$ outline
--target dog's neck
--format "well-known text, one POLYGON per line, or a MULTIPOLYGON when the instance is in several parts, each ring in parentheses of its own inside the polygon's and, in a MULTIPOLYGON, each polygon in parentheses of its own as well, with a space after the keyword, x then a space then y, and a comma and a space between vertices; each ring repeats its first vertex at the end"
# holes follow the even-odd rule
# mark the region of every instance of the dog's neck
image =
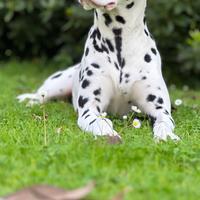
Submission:
MULTIPOLYGON (((111 11, 106 11, 102 9, 96 9, 95 12, 94 26, 98 27, 98 28, 102 34, 106 37, 113 35, 113 29, 122 29, 122 31, 128 35, 137 35, 141 34, 141 31, 144 31, 145 24, 144 23, 145 12, 146 4, 146 0, 134 0, 134 4, 131 8, 127 8, 128 2, 128 1, 124 1, 124 2, 118 4, 117 8, 111 11), (119 19, 120 18, 118 22, 116 18, 117 17, 117 15, 119 19)), ((129 1, 129 2, 130 3, 133 1, 129 1)))

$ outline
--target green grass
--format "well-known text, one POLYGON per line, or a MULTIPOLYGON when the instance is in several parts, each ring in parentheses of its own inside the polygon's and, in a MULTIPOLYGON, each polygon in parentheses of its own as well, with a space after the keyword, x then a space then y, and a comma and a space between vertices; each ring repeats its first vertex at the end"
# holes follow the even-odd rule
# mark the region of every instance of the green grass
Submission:
POLYGON ((173 102, 176 98, 180 98, 185 102, 173 114, 177 126, 176 133, 183 139, 178 144, 171 142, 156 144, 152 139, 151 128, 148 121, 144 120, 141 129, 126 128, 124 121, 114 118, 114 124, 116 129, 121 132, 122 130, 123 143, 119 145, 110 145, 103 139, 94 140, 92 136, 88 134, 83 134, 76 125, 76 116, 71 104, 62 102, 52 102, 45 105, 47 117, 47 122, 48 145, 44 147, 44 131, 43 122, 40 118, 44 109, 40 105, 29 109, 23 104, 18 104, 15 98, 18 94, 31 91, 39 86, 45 78, 49 74, 56 70, 53 66, 46 66, 36 63, 28 63, 11 62, 0 64, 0 179, 0 196, 16 191, 16 190, 33 184, 44 183, 66 188, 74 188, 82 186, 92 180, 96 181, 96 187, 89 196, 90 199, 99 200, 110 199, 117 194, 126 188, 130 188, 124 199, 171 199, 200 199, 200 92, 194 91, 185 92, 175 89, 170 91, 173 102), (61 134, 57 133, 57 128, 62 128, 61 134))

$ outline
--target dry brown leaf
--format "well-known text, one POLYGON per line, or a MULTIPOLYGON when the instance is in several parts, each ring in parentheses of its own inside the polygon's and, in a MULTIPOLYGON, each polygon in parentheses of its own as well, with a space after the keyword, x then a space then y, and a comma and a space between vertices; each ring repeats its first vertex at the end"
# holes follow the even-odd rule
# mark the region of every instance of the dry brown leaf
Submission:
POLYGON ((5 197, 4 200, 79 200, 84 198, 91 192, 94 187, 94 183, 92 182, 85 186, 74 190, 66 190, 58 188, 51 186, 47 186, 43 185, 33 186, 22 190, 12 195, 5 197))
POLYGON ((117 144, 121 144, 122 143, 122 139, 118 136, 109 136, 107 138, 108 140, 108 144, 114 145, 117 144))

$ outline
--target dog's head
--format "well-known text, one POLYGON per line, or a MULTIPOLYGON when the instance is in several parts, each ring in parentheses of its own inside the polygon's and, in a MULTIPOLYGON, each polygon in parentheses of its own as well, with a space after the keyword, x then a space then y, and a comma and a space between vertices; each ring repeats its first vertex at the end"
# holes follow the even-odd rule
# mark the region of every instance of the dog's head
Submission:
POLYGON ((117 7, 118 1, 120 0, 79 0, 79 1, 82 5, 84 8, 84 9, 88 10, 96 8, 100 8, 105 9, 109 11, 110 10, 112 10, 117 7))

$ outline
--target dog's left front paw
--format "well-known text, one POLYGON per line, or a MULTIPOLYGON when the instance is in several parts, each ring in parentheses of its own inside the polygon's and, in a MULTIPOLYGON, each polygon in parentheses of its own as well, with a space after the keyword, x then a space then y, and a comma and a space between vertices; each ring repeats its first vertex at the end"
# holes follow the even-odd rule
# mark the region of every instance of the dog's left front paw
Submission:
POLYGON ((21 103, 27 101, 27 106, 32 106, 37 104, 41 104, 41 98, 39 98, 39 96, 35 93, 25 93, 27 94, 22 94, 18 96, 17 97, 18 102, 21 103))
POLYGON ((167 126, 168 125, 164 122, 160 122, 162 123, 155 124, 153 129, 154 135, 154 139, 156 142, 163 141, 167 141, 168 138, 174 141, 179 141, 181 140, 180 137, 173 133, 173 129, 172 131, 171 127, 167 126))

